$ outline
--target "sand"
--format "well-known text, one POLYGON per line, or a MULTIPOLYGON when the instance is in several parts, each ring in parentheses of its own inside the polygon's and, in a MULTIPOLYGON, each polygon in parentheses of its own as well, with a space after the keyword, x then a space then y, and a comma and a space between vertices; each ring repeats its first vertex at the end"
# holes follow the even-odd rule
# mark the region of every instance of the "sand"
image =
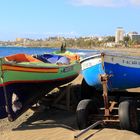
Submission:
MULTIPOLYGON (((77 130, 76 122, 74 113, 55 109, 53 109, 40 113, 34 113, 30 110, 28 110, 25 114, 21 116, 22 117, 11 124, 15 124, 13 125, 12 125, 5 121, 3 124, 8 125, 1 131, 0 136, 0 140, 49 140, 72 140, 74 139, 74 135, 79 133, 79 130, 77 130)), ((92 136, 88 139, 90 140, 140 140, 140 136, 135 133, 129 131, 114 129, 104 128, 100 130, 93 130, 89 131, 88 136, 92 136)), ((84 138, 82 138, 78 140, 82 140, 84 138)))

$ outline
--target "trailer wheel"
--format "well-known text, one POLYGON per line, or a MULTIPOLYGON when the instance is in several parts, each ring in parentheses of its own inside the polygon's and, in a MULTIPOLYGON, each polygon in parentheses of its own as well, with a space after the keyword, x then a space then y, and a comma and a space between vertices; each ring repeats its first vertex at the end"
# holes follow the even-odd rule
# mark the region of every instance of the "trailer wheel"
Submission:
POLYGON ((96 99, 93 100, 89 99, 83 99, 85 100, 81 100, 78 105, 77 107, 76 114, 78 128, 81 130, 81 129, 85 129, 87 127, 91 125, 91 123, 92 115, 97 114, 98 114, 98 109, 96 101, 96 99))
POLYGON ((139 132, 139 123, 138 119, 137 106, 135 101, 131 100, 127 100, 122 102, 119 104, 119 113, 120 125, 121 129, 129 130, 137 133, 139 132))

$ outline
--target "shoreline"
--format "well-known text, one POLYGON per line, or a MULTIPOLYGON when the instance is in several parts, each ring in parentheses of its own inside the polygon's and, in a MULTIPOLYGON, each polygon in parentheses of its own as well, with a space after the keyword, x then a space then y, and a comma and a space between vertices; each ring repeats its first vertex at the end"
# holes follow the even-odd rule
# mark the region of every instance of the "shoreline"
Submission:
MULTIPOLYGON (((128 50, 126 51, 139 50, 140 52, 140 48, 128 47, 129 48, 125 47, 94 47, 90 48, 80 47, 67 47, 67 49, 71 49, 84 50, 126 50, 124 51, 128 50)), ((16 48, 14 47, 21 48, 19 47, 23 48, 21 47, 26 48, 58 48, 58 49, 62 46, 57 47, 56 45, 56 47, 44 46, 21 46, 7 45, 8 46, 4 45, 6 46, 0 46, 1 47, 9 47, 13 48, 11 47, 16 48)))
MULTIPOLYGON (((123 50, 132 50, 130 49, 136 50, 140 50, 140 47, 135 48, 137 47, 94 47, 90 48, 80 47, 74 46, 72 47, 67 47, 67 49, 77 49, 82 50, 80 49, 85 50, 94 50, 92 49, 99 50, 103 50, 101 49, 106 50, 114 50, 118 49, 123 50)), ((13 47, 21 48, 19 47, 32 48, 59 48, 62 46, 54 46, 56 47, 52 46, 23 46, 9 45, 0 45, 0 47, 11 47, 15 48, 13 47)))

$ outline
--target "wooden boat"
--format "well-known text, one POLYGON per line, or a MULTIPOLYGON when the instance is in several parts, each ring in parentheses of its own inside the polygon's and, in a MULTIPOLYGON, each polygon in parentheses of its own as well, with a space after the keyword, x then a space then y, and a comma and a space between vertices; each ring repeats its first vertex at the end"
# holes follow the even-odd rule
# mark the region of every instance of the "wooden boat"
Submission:
POLYGON ((30 107, 35 103, 42 97, 54 88, 61 85, 65 84, 75 79, 78 75, 80 73, 81 67, 79 62, 75 60, 71 61, 66 57, 64 56, 60 56, 49 54, 34 56, 35 57, 25 54, 17 54, 9 56, 2 58, 0 58, 0 73, 1 77, 0 82, 0 118, 4 118, 8 116, 9 121, 13 121, 30 107))
POLYGON ((139 87, 140 85, 140 80, 137 78, 140 77, 140 57, 136 56, 129 56, 118 54, 97 54, 92 56, 91 56, 84 58, 86 59, 81 60, 82 72, 84 78, 88 85, 93 86, 97 88, 100 88, 102 84, 100 75, 105 74, 110 75, 110 77, 108 80, 107 86, 110 91, 115 90, 131 88, 139 87))
POLYGON ((140 79, 139 81, 140 73, 140 56, 132 56, 125 54, 115 53, 117 54, 103 53, 100 54, 96 54, 87 57, 81 60, 82 74, 84 78, 81 85, 83 94, 82 93, 83 99, 78 103, 76 114, 77 118, 77 122, 79 129, 85 129, 79 134, 75 137, 77 138, 90 129, 95 127, 98 125, 102 124, 106 125, 108 123, 120 123, 120 128, 136 132, 136 133, 140 133, 140 120, 139 115, 140 113, 138 108, 140 108, 139 104, 140 100, 140 94, 137 94, 125 92, 118 92, 118 90, 140 87, 140 79), (103 94, 100 94, 99 90, 103 91, 103 94), (111 95, 111 98, 107 97, 111 95), (95 123, 91 125, 94 121, 95 123))

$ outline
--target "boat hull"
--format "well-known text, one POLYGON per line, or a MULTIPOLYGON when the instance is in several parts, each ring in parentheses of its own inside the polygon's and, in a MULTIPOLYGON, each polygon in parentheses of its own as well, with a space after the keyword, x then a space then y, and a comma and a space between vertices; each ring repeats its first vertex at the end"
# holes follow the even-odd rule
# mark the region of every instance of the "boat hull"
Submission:
POLYGON ((125 56, 120 54, 121 55, 118 54, 114 55, 105 55, 104 58, 104 65, 105 73, 111 76, 108 81, 108 88, 111 90, 115 90, 131 88, 135 88, 140 86, 140 79, 139 81, 140 73, 140 57, 125 56))
MULTIPOLYGON (((8 107, 10 112, 9 113, 12 120, 13 121, 16 119, 40 99, 53 89, 55 89, 54 88, 72 81, 73 80, 79 75, 77 74, 75 74, 75 75, 64 78, 63 78, 56 80, 41 81, 27 82, 18 83, 14 83, 7 85, 5 85, 6 93, 8 94, 6 94, 8 101, 8 107), (16 94, 19 99, 21 104, 22 104, 22 109, 14 112, 12 106, 12 98, 13 94, 16 94)), ((0 97, 1 95, 0 102, 0 119, 7 117, 8 117, 8 115, 5 107, 6 105, 3 89, 2 85, 0 88, 0 97)))
POLYGON ((140 86, 140 79, 139 81, 140 73, 140 58, 138 57, 127 56, 119 55, 115 55, 105 54, 103 55, 99 54, 97 55, 91 56, 81 61, 82 69, 82 73, 85 80, 89 86, 93 86, 97 88, 102 86, 100 75, 104 74, 108 74, 110 77, 107 84, 109 91, 118 90, 130 88, 135 88, 140 86), (83 66, 86 64, 88 67, 83 66), (98 64, 97 62, 98 59, 98 64))
POLYGON ((82 74, 84 77, 84 78, 88 85, 96 87, 97 89, 102 87, 101 86, 100 74, 104 74, 105 73, 102 66, 102 61, 100 55, 96 55, 92 57, 90 57, 81 62, 82 70, 82 74))
POLYGON ((1 64, 1 71, 0 71, 2 76, 0 82, 0 117, 1 119, 6 117, 10 118, 10 121, 14 121, 16 119, 40 99, 54 88, 72 81, 73 80, 79 75, 81 68, 80 63, 76 61, 75 61, 68 65, 47 64, 43 63, 29 63, 25 62, 15 64, 13 63, 11 64, 4 61, 1 64), (19 103, 20 109, 15 108, 15 104, 19 103), (16 96, 16 101, 15 99, 13 103, 13 97, 16 96), (6 108, 7 105, 7 110, 6 108))

